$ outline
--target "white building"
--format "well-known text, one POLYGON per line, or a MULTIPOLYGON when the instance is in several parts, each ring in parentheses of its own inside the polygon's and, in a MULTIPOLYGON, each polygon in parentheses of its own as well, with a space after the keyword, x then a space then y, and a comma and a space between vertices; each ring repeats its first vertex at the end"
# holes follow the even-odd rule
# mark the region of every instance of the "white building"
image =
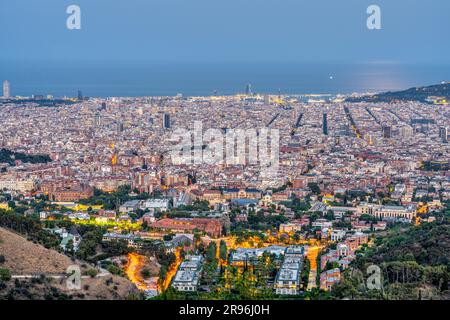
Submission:
POLYGON ((276 276, 274 284, 274 289, 276 294, 285 295, 297 295, 299 292, 301 281, 301 273, 305 251, 303 246, 291 246, 285 249, 285 255, 283 263, 276 276))
POLYGON ((283 264, 276 276, 275 282, 274 286, 276 294, 287 295, 296 295, 299 291, 301 271, 300 268, 300 263, 293 263, 291 264, 283 264))
POLYGON ((416 215, 416 208, 413 206, 403 207, 405 206, 387 206, 369 203, 362 203, 357 207, 358 211, 358 214, 366 214, 374 216, 381 219, 404 219, 412 221, 416 215))
POLYGON ((169 210, 170 208, 170 201, 167 199, 147 199, 142 205, 141 209, 146 210, 144 209, 149 209, 155 211, 160 211, 164 212, 169 210))
POLYGON ((318 219, 312 223, 312 227, 317 227, 322 229, 325 228, 331 228, 332 226, 332 222, 325 219, 318 219))
POLYGON ((119 207, 119 212, 124 213, 129 213, 137 210, 140 202, 139 200, 129 200, 131 201, 127 201, 119 207))
POLYGON ((174 278, 172 286, 179 291, 188 291, 193 292, 197 290, 197 288, 199 280, 199 273, 195 271, 187 270, 179 270, 176 274, 175 278, 174 278))
POLYGON ((109 233, 105 233, 103 236, 102 241, 104 242, 117 241, 119 240, 126 241, 128 246, 131 247, 137 247, 138 245, 135 240, 140 240, 140 238, 132 234, 127 234, 109 233))
POLYGON ((16 179, 10 178, 12 179, 4 179, 0 180, 0 188, 1 190, 6 189, 6 190, 22 192, 27 192, 32 191, 35 187, 35 181, 31 180, 22 180, 16 179))
POLYGON ((10 98, 10 85, 8 81, 6 79, 3 83, 3 98, 8 99, 10 98))
POLYGON ((333 230, 331 234, 331 241, 337 242, 341 240, 345 237, 346 233, 346 231, 344 230, 333 230))
POLYGON ((201 272, 203 259, 202 256, 187 255, 184 260, 181 264, 172 282, 172 286, 179 291, 190 292, 196 291, 198 286, 200 274, 201 272))

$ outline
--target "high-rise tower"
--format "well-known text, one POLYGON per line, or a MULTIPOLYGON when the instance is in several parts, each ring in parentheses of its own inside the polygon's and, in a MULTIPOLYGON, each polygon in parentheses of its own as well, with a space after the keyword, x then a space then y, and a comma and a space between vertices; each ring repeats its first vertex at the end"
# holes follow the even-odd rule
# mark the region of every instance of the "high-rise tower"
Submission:
POLYGON ((170 129, 171 124, 170 121, 170 115, 166 113, 165 112, 163 119, 163 128, 166 129, 170 129))
POLYGON ((449 142, 448 141, 448 128, 446 127, 440 127, 439 130, 439 137, 440 137, 442 142, 445 143, 449 142))
POLYGON ((389 126, 383 126, 382 129, 382 136, 384 139, 388 139, 392 138, 392 128, 389 126))
POLYGON ((323 113, 323 133, 324 135, 328 135, 328 128, 327 117, 327 113, 323 113))
POLYGON ((252 95, 252 88, 251 84, 247 84, 246 89, 246 95, 252 95))
POLYGON ((10 98, 10 84, 6 79, 3 83, 3 97, 6 99, 10 98))

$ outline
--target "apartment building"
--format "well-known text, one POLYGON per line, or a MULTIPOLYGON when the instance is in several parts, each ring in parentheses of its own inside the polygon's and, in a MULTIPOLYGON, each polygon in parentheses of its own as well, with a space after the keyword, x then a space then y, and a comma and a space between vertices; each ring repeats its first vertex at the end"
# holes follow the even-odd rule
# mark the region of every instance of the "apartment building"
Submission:
POLYGON ((173 280, 172 286, 179 291, 189 292, 193 292, 197 290, 198 285, 202 267, 203 256, 187 255, 182 263, 179 268, 173 280))

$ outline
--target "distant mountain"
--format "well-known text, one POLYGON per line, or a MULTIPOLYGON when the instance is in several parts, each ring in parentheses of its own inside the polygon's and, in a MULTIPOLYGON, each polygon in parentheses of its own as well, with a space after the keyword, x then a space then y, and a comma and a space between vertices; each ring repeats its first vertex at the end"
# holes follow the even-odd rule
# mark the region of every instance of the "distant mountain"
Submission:
POLYGON ((447 104, 450 99, 450 82, 436 85, 421 87, 417 87, 411 88, 407 90, 394 92, 390 92, 380 93, 375 95, 359 97, 350 97, 345 101, 352 102, 389 102, 387 103, 398 101, 417 101, 425 103, 429 103, 442 102, 442 100, 446 100, 447 104), (438 99, 433 99, 432 97, 436 97, 438 99))

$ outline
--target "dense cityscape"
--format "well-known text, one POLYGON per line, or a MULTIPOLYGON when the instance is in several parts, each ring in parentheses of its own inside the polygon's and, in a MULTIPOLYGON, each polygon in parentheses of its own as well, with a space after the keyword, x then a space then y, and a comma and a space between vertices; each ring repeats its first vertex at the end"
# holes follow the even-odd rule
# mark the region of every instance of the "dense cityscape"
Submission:
POLYGON ((387 102, 365 101, 362 95, 258 95, 249 83, 240 94, 229 96, 185 97, 180 94, 174 97, 106 98, 88 98, 78 91, 77 98, 44 96, 12 97, 10 83, 4 80, 0 111, 2 122, 0 129, 0 298, 13 299, 403 299, 448 299, 449 264, 450 154, 449 134, 450 116, 448 97, 428 96, 427 101, 397 100, 387 102), (196 144, 195 130, 200 122, 200 136, 209 130, 225 138, 215 145, 215 155, 222 155, 224 142, 232 142, 232 161, 202 161, 196 161, 212 149, 206 137, 196 144), (68 286, 65 281, 78 266, 82 283, 76 288, 68 286), (263 128, 272 133, 270 152, 262 154, 263 128), (252 139, 256 139, 259 145, 255 162, 250 160, 252 139), (267 156, 277 163, 267 175, 264 160, 267 156), (177 148, 180 127, 190 134, 177 148), (374 275, 380 276, 372 283, 369 279, 374 275))

